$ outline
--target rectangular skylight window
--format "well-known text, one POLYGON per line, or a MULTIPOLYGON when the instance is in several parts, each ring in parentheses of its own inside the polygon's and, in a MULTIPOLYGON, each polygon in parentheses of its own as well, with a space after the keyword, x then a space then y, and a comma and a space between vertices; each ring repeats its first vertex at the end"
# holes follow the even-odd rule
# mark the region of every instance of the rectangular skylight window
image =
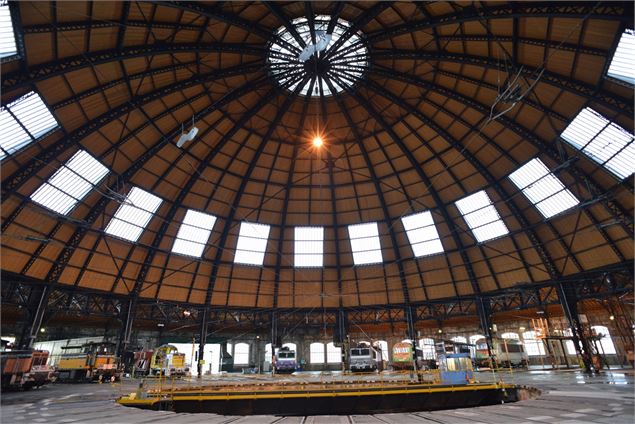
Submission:
POLYGON ((425 256, 443 252, 443 248, 430 211, 424 211, 411 215, 402 217, 402 223, 405 229, 415 257, 425 256))
POLYGON ((9 8, 8 1, 2 0, 0 2, 0 58, 11 56, 17 54, 17 50, 15 40, 15 35, 9 8))
POLYGON ((383 262, 381 247, 378 231, 378 226, 376 222, 363 224, 349 225, 348 230, 354 262, 355 265, 360 265, 378 263, 383 262))
POLYGON ((458 209, 464 218, 478 242, 482 242, 496 238, 508 234, 508 230, 486 192, 483 190, 459 200, 455 203, 458 209))
POLYGON ((635 146, 633 142, 633 135, 618 125, 610 121, 592 109, 587 107, 580 112, 561 134, 562 138, 619 177, 623 179, 633 174, 635 167, 635 146))
POLYGON ((269 225, 251 223, 247 222, 242 222, 240 226, 239 234, 234 261, 236 263, 251 265, 263 265, 270 229, 269 225))
POLYGON ((510 179, 537 208, 545 218, 549 218, 577 205, 579 201, 562 183, 555 175, 553 175, 540 159, 536 158, 521 167, 510 175, 510 179))
POLYGON ((172 249, 172 252, 189 256, 197 257, 201 257, 216 220, 215 216, 192 210, 188 210, 178 231, 177 236, 172 249))
POLYGON ((635 57, 633 53, 635 50, 635 31, 632 29, 626 29, 621 37, 610 64, 607 72, 608 76, 627 82, 631 84, 635 84, 635 57))
POLYGON ((108 234, 128 240, 135 243, 139 238, 144 229, 162 202, 160 198, 149 193, 137 187, 133 187, 122 204, 118 208, 114 216, 106 227, 105 232, 108 234))
POLYGON ((87 195, 90 190, 100 182, 109 170, 87 152, 83 150, 80 150, 74 155, 31 195, 32 200, 60 214, 66 214, 82 199, 87 195))
POLYGON ((0 135, 0 161, 8 155, 13 153, 59 126, 57 122, 38 94, 34 92, 31 92, 8 104, 0 107, 0 135))
POLYGON ((294 265, 297 267, 323 267, 323 247, 324 231, 323 227, 295 227, 294 234, 294 265))

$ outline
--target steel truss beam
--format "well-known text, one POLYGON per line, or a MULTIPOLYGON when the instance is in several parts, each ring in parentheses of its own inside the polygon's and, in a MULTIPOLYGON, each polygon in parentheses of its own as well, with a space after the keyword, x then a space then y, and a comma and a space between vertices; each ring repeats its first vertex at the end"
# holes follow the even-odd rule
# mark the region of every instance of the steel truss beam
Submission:
POLYGON ((252 55, 263 59, 267 46, 236 43, 184 43, 180 44, 170 43, 155 43, 153 44, 125 47, 121 49, 115 48, 71 57, 30 67, 27 72, 17 71, 2 75, 2 89, 5 93, 37 82, 84 68, 111 62, 141 57, 147 57, 165 54, 173 55, 181 53, 209 53, 213 52, 232 53, 243 55, 252 55))
MULTIPOLYGON (((560 304, 558 285, 562 283, 573 290, 578 301, 595 299, 599 300, 633 293, 632 263, 628 262, 578 274, 551 281, 516 286, 479 295, 411 303, 413 318, 417 321, 434 320, 439 321, 463 317, 476 317, 479 298, 490 304, 492 314, 529 309, 543 310, 545 306, 560 304)), ((264 308, 243 308, 210 305, 207 309, 202 305, 139 298, 136 305, 136 322, 156 324, 163 323, 175 326, 189 325, 197 329, 204 311, 207 310, 209 326, 215 329, 245 327, 270 329, 272 310, 264 308)), ((362 325, 407 323, 406 304, 395 304, 386 306, 372 306, 316 309, 312 308, 276 308, 278 327, 283 332, 294 327, 321 328, 325 325, 330 328, 336 328, 339 311, 343 311, 350 324, 362 325)), ((123 319, 128 296, 124 295, 77 288, 65 285, 56 285, 49 296, 46 312, 50 319, 51 313, 57 316, 98 317, 123 319)), ((47 286, 41 281, 27 278, 18 274, 2 271, 2 307, 13 307, 29 311, 30 297, 33 288, 47 286)))
POLYGON ((464 7, 458 12, 410 22, 390 28, 378 30, 367 35, 368 40, 372 43, 408 33, 435 28, 444 25, 457 24, 465 22, 478 20, 487 21, 498 19, 504 19, 534 17, 555 18, 584 18, 588 16, 592 19, 628 21, 632 21, 632 3, 624 2, 604 2, 599 4, 588 2, 547 2, 538 3, 522 2, 511 2, 504 5, 484 8, 471 6, 464 7))
POLYGON ((133 97, 118 107, 111 109, 60 139, 21 167, 15 172, 3 181, 2 188, 3 193, 13 192, 27 179, 36 174, 43 165, 52 162, 69 148, 80 144, 85 137, 102 127, 124 115, 138 109, 151 102, 190 87, 218 79, 258 71, 262 68, 262 63, 258 61, 193 76, 185 80, 158 89, 146 94, 133 97))
MULTIPOLYGON (((633 116, 633 106, 631 101, 608 91, 599 89, 594 85, 575 80, 566 76, 545 70, 538 81, 586 98, 616 112, 628 116, 633 116)), ((488 57, 461 54, 430 52, 419 50, 391 49, 372 49, 371 56, 376 60, 397 60, 401 59, 431 61, 459 63, 465 65, 472 65, 494 70, 506 71, 503 63, 488 57)), ((518 71, 525 77, 534 80, 541 73, 539 69, 524 65, 518 71)))

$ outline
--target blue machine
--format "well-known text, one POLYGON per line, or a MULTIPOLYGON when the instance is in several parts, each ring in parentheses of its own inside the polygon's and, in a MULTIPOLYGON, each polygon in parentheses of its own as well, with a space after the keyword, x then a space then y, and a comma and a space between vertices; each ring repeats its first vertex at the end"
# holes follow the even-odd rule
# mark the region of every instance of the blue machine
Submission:
POLYGON ((474 379, 472 363, 469 353, 457 353, 453 354, 440 354, 438 357, 441 383, 448 385, 458 385, 467 384, 474 379))

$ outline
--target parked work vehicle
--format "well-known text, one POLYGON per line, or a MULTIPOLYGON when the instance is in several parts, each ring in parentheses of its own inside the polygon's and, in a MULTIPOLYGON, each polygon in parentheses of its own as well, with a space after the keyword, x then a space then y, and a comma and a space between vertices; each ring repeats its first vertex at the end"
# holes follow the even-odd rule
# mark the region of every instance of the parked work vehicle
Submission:
MULTIPOLYGON (((521 367, 526 368, 528 365, 528 355, 525 350, 523 343, 515 339, 492 339, 492 361, 499 366, 504 367, 521 367)), ((475 362, 478 367, 486 367, 490 366, 490 360, 487 347, 486 338, 481 338, 476 341, 476 353, 475 362)))
POLYGON ((40 350, 17 350, 13 351, 4 351, 0 352, 0 368, 2 369, 1 386, 3 390, 12 389, 28 389, 41 386, 50 382, 52 375, 52 370, 47 364, 49 352, 40 350))
POLYGON ((61 356, 56 368, 57 381, 64 382, 77 382, 99 380, 107 381, 119 378, 118 360, 115 356, 115 343, 109 342, 91 342, 83 345, 61 347, 65 352, 61 356))
POLYGON ((285 346, 278 349, 274 356, 273 367, 276 373, 290 373, 295 372, 298 366, 298 363, 296 359, 296 352, 288 347, 285 346))
POLYGON ((159 347, 153 352, 150 363, 150 375, 179 376, 184 376, 190 371, 185 362, 185 353, 179 353, 177 347, 167 344, 159 347))
POLYGON ((361 343, 356 347, 349 349, 349 371, 356 372, 383 371, 383 363, 381 349, 379 346, 371 346, 365 343, 361 343))

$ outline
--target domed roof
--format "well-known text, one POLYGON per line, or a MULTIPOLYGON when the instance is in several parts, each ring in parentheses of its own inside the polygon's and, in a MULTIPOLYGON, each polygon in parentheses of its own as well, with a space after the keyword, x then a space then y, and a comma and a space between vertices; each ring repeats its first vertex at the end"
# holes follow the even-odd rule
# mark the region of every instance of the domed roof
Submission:
MULTIPOLYGON (((2 146, 2 275, 19 275, 51 283, 178 302, 261 308, 312 308, 371 305, 394 305, 476 294, 527 284, 537 284, 613 265, 633 263, 633 204, 632 179, 633 87, 606 73, 624 29, 633 27, 632 3, 287 2, 283 3, 221 2, 21 2, 11 7, 16 36, 15 54, 2 60, 3 129, 29 132, 19 147, 2 146), (627 141, 607 158, 576 139, 574 123, 588 126, 591 118, 617 133, 627 141), (29 118, 41 127, 35 131, 27 128, 29 118), (615 158, 628 161, 617 172, 615 158)), ((605 153, 614 147, 610 142, 598 148, 605 153)))

